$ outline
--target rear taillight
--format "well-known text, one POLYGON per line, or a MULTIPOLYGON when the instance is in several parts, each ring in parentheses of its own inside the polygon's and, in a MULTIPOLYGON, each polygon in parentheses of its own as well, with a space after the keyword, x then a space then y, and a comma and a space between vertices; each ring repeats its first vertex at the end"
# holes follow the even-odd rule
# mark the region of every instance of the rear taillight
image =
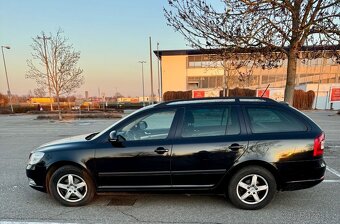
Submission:
POLYGON ((315 138, 314 141, 314 147, 313 156, 315 157, 322 156, 324 151, 325 138, 325 134, 323 132, 322 134, 315 138))

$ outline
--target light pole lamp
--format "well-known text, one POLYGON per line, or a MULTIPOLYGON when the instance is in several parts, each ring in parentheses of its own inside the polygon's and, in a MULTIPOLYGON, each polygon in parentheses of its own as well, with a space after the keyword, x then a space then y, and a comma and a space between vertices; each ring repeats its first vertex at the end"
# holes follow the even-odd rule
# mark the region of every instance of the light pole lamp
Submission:
POLYGON ((6 49, 10 49, 10 47, 8 46, 1 46, 2 53, 4 66, 6 78, 7 84, 7 88, 8 88, 7 92, 9 99, 11 109, 12 113, 14 112, 12 103, 10 87, 9 82, 7 71, 6 63, 3 49, 5 48, 6 49))
POLYGON ((145 105, 145 101, 144 97, 145 99, 144 84, 144 75, 143 68, 143 64, 147 62, 145 61, 138 61, 138 63, 141 63, 142 67, 141 65, 142 71, 142 84, 143 98, 143 108, 145 105))

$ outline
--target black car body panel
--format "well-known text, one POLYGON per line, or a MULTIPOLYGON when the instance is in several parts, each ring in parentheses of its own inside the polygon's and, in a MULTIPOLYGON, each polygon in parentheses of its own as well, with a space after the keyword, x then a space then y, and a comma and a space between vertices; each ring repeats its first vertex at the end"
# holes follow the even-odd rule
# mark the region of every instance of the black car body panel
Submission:
MULTIPOLYGON (((313 151, 314 139, 322 133, 321 129, 307 117, 289 106, 268 100, 257 102, 236 100, 234 101, 224 101, 218 102, 219 107, 225 106, 231 114, 235 114, 234 120, 238 122, 239 131, 234 134, 219 136, 197 136, 185 138, 181 137, 186 112, 198 108, 216 108, 215 100, 191 103, 165 103, 145 108, 118 122, 109 128, 87 140, 85 135, 53 142, 42 146, 36 150, 45 153, 41 161, 34 165, 28 165, 26 169, 27 176, 35 182, 30 186, 39 190, 46 191, 46 180, 48 171, 65 164, 72 164, 80 167, 92 176, 98 192, 117 191, 172 190, 195 190, 199 189, 214 190, 227 181, 231 174, 247 164, 256 164, 268 168, 276 178, 279 190, 292 190, 310 187, 322 181, 326 167, 322 157, 313 157, 313 151), (110 132, 120 129, 131 122, 151 113, 156 113, 169 110, 174 111, 174 116, 166 138, 134 141, 109 141, 110 132), (246 109, 251 107, 275 108, 289 114, 302 122, 307 130, 295 132, 257 133, 252 132, 251 120, 246 109)), ((144 130, 144 134, 153 134, 144 130)), ((199 132, 203 130, 191 130, 199 132)), ((206 132, 210 129, 205 127, 206 132)))
POLYGON ((171 186, 170 167, 170 153, 168 152, 164 154, 158 154, 154 152, 158 147, 163 147, 171 151, 171 142, 163 141, 164 142, 157 141, 150 141, 145 144, 137 144, 125 143, 120 146, 116 147, 109 142, 103 145, 103 147, 96 149, 96 165, 97 181, 100 188, 115 188, 131 186, 149 186, 151 187, 163 185, 171 186))
POLYGON ((98 144, 94 141, 87 141, 86 138, 87 135, 74 136, 76 137, 67 138, 55 141, 45 144, 41 146, 34 151, 40 151, 45 153, 43 159, 38 163, 34 165, 27 165, 26 172, 27 176, 35 181, 35 185, 30 185, 34 188, 41 191, 46 191, 46 177, 49 170, 54 166, 61 164, 75 164, 82 167, 87 170, 92 174, 95 169, 94 152, 95 154, 95 145, 98 144), (72 149, 70 152, 70 148, 72 149))

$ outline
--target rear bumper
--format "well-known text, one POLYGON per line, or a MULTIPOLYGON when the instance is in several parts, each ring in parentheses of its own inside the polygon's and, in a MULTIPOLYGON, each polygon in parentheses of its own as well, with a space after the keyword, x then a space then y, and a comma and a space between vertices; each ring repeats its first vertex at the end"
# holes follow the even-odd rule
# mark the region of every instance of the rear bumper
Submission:
POLYGON ((280 179, 281 179, 280 190, 286 191, 303 189, 312 187, 318 184, 324 180, 324 176, 326 168, 326 164, 322 158, 314 160, 309 161, 287 162, 279 163, 275 164, 278 168, 280 179))
POLYGON ((292 181, 284 183, 281 190, 284 191, 291 191, 296 190, 309 188, 314 186, 320 183, 324 180, 324 177, 323 177, 319 179, 310 180, 292 181))

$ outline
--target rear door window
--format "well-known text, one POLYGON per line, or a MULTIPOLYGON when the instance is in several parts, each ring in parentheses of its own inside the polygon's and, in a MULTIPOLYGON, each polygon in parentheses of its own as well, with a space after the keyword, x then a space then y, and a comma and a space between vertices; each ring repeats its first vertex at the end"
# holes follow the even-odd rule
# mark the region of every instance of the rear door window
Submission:
POLYGON ((185 112, 182 130, 181 135, 183 138, 196 137, 219 136, 228 135, 235 135, 240 133, 240 127, 237 112, 233 108, 227 107, 217 107, 195 108, 187 108, 185 112))
POLYGON ((264 108, 266 107, 260 108, 250 107, 246 109, 249 119, 252 133, 262 133, 285 132, 294 132, 305 131, 308 129, 303 122, 299 120, 293 115, 285 111, 274 108, 264 108))

